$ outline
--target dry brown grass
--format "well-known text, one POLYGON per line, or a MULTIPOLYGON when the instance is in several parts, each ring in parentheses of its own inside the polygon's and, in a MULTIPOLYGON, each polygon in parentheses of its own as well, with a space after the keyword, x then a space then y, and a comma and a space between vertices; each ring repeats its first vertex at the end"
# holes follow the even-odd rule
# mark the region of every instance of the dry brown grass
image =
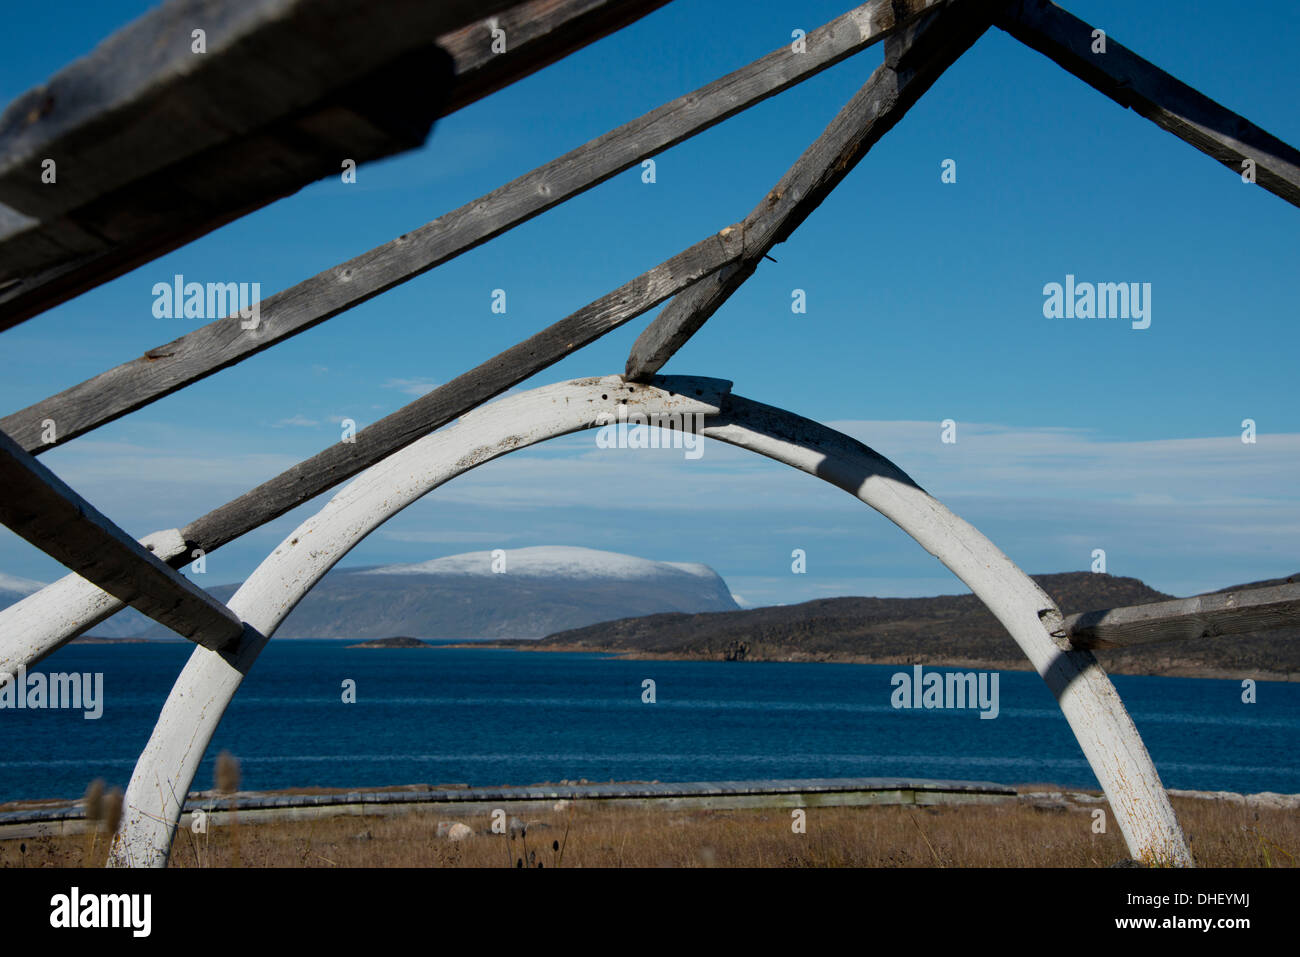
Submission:
MULTIPOLYGON (((523 861, 548 867, 970 867, 1107 867, 1128 857, 1112 817, 1106 834, 1094 834, 1088 811, 1039 809, 1023 799, 996 805, 925 807, 808 808, 806 834, 792 833, 790 810, 679 810, 574 804, 566 810, 517 815, 530 825, 525 835, 491 834, 489 815, 418 811, 400 816, 341 816, 305 821, 258 823, 241 819, 235 846, 228 827, 211 827, 206 835, 180 831, 171 856, 171 867, 387 867, 508 867, 523 861), (460 820, 475 830, 475 836, 459 843, 435 837, 438 820, 460 820)), ((1251 808, 1220 801, 1175 798, 1176 809, 1199 865, 1226 867, 1294 867, 1300 854, 1300 817, 1290 811, 1251 808)), ((69 837, 0 841, 0 866, 85 866, 85 838, 69 837)), ((102 850, 92 863, 102 865, 102 850)))

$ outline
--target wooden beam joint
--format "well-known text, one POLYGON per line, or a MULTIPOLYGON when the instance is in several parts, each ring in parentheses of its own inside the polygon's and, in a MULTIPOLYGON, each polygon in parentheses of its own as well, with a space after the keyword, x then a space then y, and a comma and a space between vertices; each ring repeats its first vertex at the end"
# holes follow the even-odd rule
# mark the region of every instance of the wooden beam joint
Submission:
POLYGON ((244 624, 222 603, 179 574, 97 510, 6 435, 0 431, 0 522, 114 597, 191 640, 217 651, 230 646, 243 636, 244 624))

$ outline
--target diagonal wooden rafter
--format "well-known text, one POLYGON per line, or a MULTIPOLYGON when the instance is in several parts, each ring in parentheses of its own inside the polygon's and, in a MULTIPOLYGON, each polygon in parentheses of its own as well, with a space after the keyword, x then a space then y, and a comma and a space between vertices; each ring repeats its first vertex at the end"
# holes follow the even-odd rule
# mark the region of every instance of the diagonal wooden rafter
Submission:
POLYGON ((1114 101, 1133 110, 1240 175, 1247 160, 1254 162, 1256 183, 1290 203, 1300 207, 1300 151, 1145 60, 1110 37, 1105 38, 1105 52, 1093 53, 1095 27, 1047 0, 1020 0, 1009 4, 997 23, 1004 31, 1049 58, 1114 101))
POLYGON ((189 639, 217 650, 239 639, 244 626, 231 610, 175 571, 101 513, 6 436, 0 432, 0 486, 5 490, 0 502, 0 522, 111 595, 189 639))
POLYGON ((885 37, 945 0, 872 0, 806 35, 806 51, 797 53, 787 46, 623 125, 413 231, 265 299, 260 305, 260 325, 252 332, 242 329, 238 315, 218 320, 0 420, 0 427, 34 455, 61 444, 281 342, 467 251, 654 155, 812 76, 885 37), (57 424, 53 437, 41 424, 47 419, 57 424))
POLYGON ((504 54, 493 50, 488 20, 440 36, 436 43, 453 58, 455 79, 449 96, 443 107, 443 115, 447 115, 491 94, 636 21, 667 4, 669 0, 515 0, 514 4, 489 19, 503 32, 507 47, 504 54))
POLYGON ((626 362, 625 379, 646 383, 755 271, 761 259, 807 218, 953 62, 981 36, 991 23, 990 7, 984 3, 947 3, 892 36, 886 43, 885 61, 742 224, 744 255, 740 261, 712 275, 673 300, 636 340, 626 362))
POLYGON ((1131 646, 1156 642, 1223 636, 1274 628, 1292 627, 1300 622, 1300 583, 1289 582, 1277 585, 1201 595, 1188 598, 1080 613, 1066 618, 1062 631, 1075 647, 1087 649, 1131 646))

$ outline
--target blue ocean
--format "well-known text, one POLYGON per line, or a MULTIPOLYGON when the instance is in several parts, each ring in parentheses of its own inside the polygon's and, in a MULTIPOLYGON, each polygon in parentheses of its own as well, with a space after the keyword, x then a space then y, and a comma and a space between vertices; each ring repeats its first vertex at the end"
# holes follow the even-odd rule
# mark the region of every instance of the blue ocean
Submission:
MULTIPOLYGON (((908 666, 817 664, 623 661, 592 655, 467 648, 363 650, 323 641, 271 641, 224 717, 193 786, 211 788, 214 757, 224 748, 240 759, 243 788, 255 790, 311 786, 361 788, 398 784, 524 785, 564 779, 698 781, 817 777, 916 777, 1096 788, 1096 781, 1046 686, 1031 672, 1000 672, 998 717, 981 720, 978 710, 895 709, 891 677, 908 666), (355 682, 355 704, 343 701, 347 680, 355 682), (654 682, 654 703, 644 701, 647 678, 654 682)), ((103 672, 103 715, 87 721, 81 711, 0 709, 0 799, 78 797, 95 777, 123 788, 191 646, 180 641, 140 644, 67 646, 37 666, 37 672, 103 672)), ((1254 703, 1243 703, 1240 681, 1121 676, 1113 678, 1168 788, 1300 793, 1300 683, 1259 682, 1254 703)))

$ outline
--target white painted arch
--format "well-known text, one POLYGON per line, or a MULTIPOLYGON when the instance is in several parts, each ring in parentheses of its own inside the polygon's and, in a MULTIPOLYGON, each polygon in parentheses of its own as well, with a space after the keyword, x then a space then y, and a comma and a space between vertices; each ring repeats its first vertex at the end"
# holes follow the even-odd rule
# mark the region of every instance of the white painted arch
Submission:
POLYGON ((266 642, 300 599, 358 542, 402 509, 455 476, 516 449, 600 424, 598 417, 625 404, 629 413, 704 414, 704 436, 745 448, 822 478, 878 510, 937 557, 980 597, 1011 634, 1052 691, 1106 795, 1133 857, 1151 862, 1190 866, 1192 858, 1154 765, 1113 686, 1090 653, 1072 650, 1065 639, 1052 637, 1062 618, 1053 601, 982 534, 931 497, 893 464, 858 441, 797 415, 729 394, 730 382, 692 377, 658 377, 650 387, 612 377, 572 380, 501 399, 410 445, 367 470, 294 531, 261 564, 228 603, 247 625, 243 639, 234 650, 220 653, 196 646, 169 696, 127 788, 123 819, 110 850, 109 866, 165 866, 186 793, 226 707, 266 642))

